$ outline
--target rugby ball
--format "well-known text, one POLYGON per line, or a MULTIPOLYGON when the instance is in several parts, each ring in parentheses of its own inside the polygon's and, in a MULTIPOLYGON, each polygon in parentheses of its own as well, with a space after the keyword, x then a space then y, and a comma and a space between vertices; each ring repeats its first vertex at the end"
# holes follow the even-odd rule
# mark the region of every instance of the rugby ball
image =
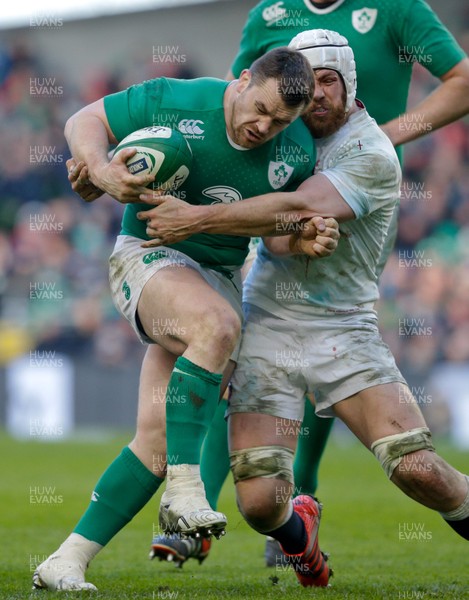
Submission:
POLYGON ((192 154, 190 146, 182 134, 178 131, 168 127, 156 126, 151 126, 136 131, 130 134, 119 143, 115 150, 114 156, 123 149, 131 147, 137 149, 137 153, 126 161, 129 172, 135 175, 150 174, 155 176, 155 180, 148 187, 152 189, 161 189, 169 192, 178 188, 189 175, 192 162, 192 154))

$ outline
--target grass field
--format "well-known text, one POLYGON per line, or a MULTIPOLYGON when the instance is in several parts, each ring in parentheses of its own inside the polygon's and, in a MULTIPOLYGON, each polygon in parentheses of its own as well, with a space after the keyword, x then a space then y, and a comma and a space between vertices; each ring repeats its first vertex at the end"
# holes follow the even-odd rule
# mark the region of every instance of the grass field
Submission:
MULTIPOLYGON (((320 497, 324 505, 320 536, 322 549, 331 553, 331 563, 336 573, 328 589, 302 589, 291 570, 266 569, 263 565, 263 538, 248 528, 237 511, 231 481, 225 484, 219 507, 229 518, 229 531, 221 541, 214 541, 211 554, 203 565, 191 560, 181 570, 166 562, 150 562, 147 558, 154 523, 157 519, 157 501, 152 501, 98 557, 88 571, 88 579, 100 589, 92 598, 107 599, 264 599, 316 598, 332 600, 339 599, 469 599, 469 545, 446 526, 438 515, 410 501, 389 483, 372 456, 354 441, 344 447, 332 442, 326 453, 321 472, 320 497)), ((0 441, 2 467, 0 529, 2 548, 0 599, 37 599, 78 597, 72 593, 53 594, 41 591, 31 591, 31 575, 35 564, 56 548, 71 530, 88 501, 92 487, 103 470, 128 440, 124 436, 107 437, 106 442, 20 443, 2 435, 0 441), (45 496, 50 502, 42 503, 45 496)), ((459 469, 469 473, 469 455, 439 445, 440 453, 459 469)))

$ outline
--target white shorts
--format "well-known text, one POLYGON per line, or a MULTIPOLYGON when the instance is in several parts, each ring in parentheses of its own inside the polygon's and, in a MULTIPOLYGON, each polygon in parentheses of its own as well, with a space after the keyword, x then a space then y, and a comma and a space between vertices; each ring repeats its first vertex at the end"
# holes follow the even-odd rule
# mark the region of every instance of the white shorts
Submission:
MULTIPOLYGON (((109 277, 112 296, 115 305, 119 312, 127 319, 142 343, 156 343, 145 334, 137 322, 137 309, 140 296, 144 287, 151 277, 160 270, 168 266, 194 269, 204 278, 211 287, 227 300, 238 315, 242 321, 241 291, 242 286, 239 269, 226 267, 231 277, 225 275, 212 269, 204 268, 197 262, 185 254, 169 247, 145 248, 141 247, 143 240, 132 236, 119 235, 110 259, 109 277)), ((239 349, 239 341, 231 357, 232 361, 236 359, 239 349)))
POLYGON ((262 413, 286 419, 303 421, 305 392, 313 392, 316 400, 316 415, 323 417, 334 417, 333 405, 367 388, 391 382, 405 382, 388 347, 382 340, 377 327, 376 318, 373 314, 359 315, 326 315, 322 317, 313 316, 310 321, 284 320, 251 305, 247 305, 246 319, 237 366, 232 379, 232 387, 227 414, 242 412, 262 413))

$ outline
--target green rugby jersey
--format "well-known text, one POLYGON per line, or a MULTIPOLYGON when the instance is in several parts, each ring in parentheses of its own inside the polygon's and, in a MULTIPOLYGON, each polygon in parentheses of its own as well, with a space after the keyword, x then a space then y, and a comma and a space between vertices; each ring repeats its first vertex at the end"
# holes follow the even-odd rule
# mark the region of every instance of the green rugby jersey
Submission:
MULTIPOLYGON (((368 112, 380 125, 405 112, 413 64, 418 61, 435 76, 440 77, 464 58, 465 54, 428 5, 422 0, 340 0, 327 8, 317 8, 308 0, 269 0, 258 3, 250 12, 244 28, 239 52, 231 68, 235 78, 258 57, 275 47, 288 44, 292 38, 301 31, 318 28, 335 30, 347 38, 354 52, 357 65, 357 97, 365 103, 368 112)), ((426 127, 424 123, 402 123, 410 127, 426 127)))
MULTIPOLYGON (((183 133, 193 151, 193 164, 189 175, 175 195, 193 204, 227 203, 275 191, 293 190, 312 173, 315 161, 314 143, 302 120, 298 119, 276 137, 259 147, 251 149, 242 149, 234 144, 227 136, 223 106, 223 97, 229 82, 211 78, 202 78, 190 80, 159 78, 133 86, 124 91, 105 97, 104 106, 111 129, 119 142, 133 131, 149 126, 158 125, 176 128, 183 133)), ((242 265, 248 252, 249 238, 240 236, 197 234, 184 241, 170 246, 209 267, 242 265)), ((147 240, 146 223, 138 220, 135 213, 152 208, 146 204, 127 204, 124 214, 121 233, 147 240)))

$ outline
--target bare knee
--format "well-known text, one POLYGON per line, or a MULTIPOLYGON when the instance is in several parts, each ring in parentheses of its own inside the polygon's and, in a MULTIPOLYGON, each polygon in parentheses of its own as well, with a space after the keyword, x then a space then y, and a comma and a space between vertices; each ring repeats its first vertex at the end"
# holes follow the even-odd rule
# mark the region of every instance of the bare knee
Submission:
POLYGON ((236 485, 237 499, 239 509, 245 520, 252 528, 261 533, 266 533, 275 529, 281 525, 287 512, 291 495, 291 485, 286 482, 281 482, 270 479, 262 478, 255 478, 240 482, 236 485))
POLYGON ((248 523, 259 532, 264 533, 274 530, 285 522, 285 517, 290 509, 290 501, 293 484, 293 449, 282 446, 259 446, 230 451, 230 463, 236 487, 239 508, 248 523))
POLYGON ((241 332, 241 322, 237 314, 230 308, 228 309, 223 306, 215 306, 204 312, 197 320, 194 327, 195 338, 203 342, 212 351, 230 352, 234 349, 241 332))

